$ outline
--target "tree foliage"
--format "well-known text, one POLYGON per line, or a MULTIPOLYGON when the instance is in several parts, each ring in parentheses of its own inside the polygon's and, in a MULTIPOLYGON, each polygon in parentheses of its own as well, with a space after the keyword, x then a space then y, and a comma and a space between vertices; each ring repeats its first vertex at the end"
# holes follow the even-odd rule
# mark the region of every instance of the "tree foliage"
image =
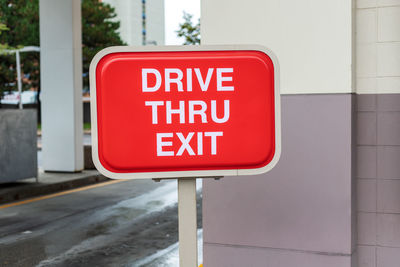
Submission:
MULTIPOLYGON (((6 43, 0 43, 0 55, 2 55, 4 51, 4 50, 8 49, 8 44, 6 43)), ((0 35, 1 37, 1 33, 5 31, 8 31, 9 29, 5 24, 1 23, 0 24, 0 35)), ((0 100, 3 96, 3 91, 0 86, 0 100)), ((0 72, 1 70, 1 63, 0 65, 0 72)), ((1 75, 0 77, 0 83, 1 81, 1 75)), ((0 102, 0 106, 1 108, 1 104, 0 102)), ((0 59, 1 61, 1 56, 0 59)))
MULTIPOLYGON (((5 31, 4 30, 0 36, 0 43, 4 48, 11 49, 13 47, 17 47, 30 45, 39 46, 39 12, 37 0, 0 0, 0 22, 9 28, 9 30, 5 31)), ((16 69, 15 54, 6 54, 2 53, 0 56, 0 92, 14 89, 16 86, 16 69)), ((37 88, 39 85, 39 53, 21 53, 22 71, 28 79, 24 79, 23 88, 25 90, 32 87, 37 88)))
MULTIPOLYGON (((10 29, 4 24, 0 23, 0 36, 2 32, 2 31, 6 31, 10 29)), ((0 53, 1 55, 2 51, 8 48, 8 44, 4 43, 5 44, 0 43, 0 53)))
MULTIPOLYGON (((119 22, 111 21, 116 15, 114 9, 109 5, 97 0, 82 0, 82 47, 83 69, 83 87, 88 89, 88 71, 90 63, 93 57, 97 52, 105 47, 115 45, 122 45, 123 43, 118 34, 119 22)), ((29 46, 40 46, 39 29, 39 0, 0 0, 0 23, 7 26, 10 30, 4 31, 0 35, 0 44, 4 46, 7 44, 12 47, 29 46)), ((40 90, 40 57, 39 53, 31 52, 21 53, 21 62, 22 72, 25 78, 23 82, 23 91, 31 88, 40 90)), ((11 90, 15 88, 16 75, 15 66, 15 55, 11 54, 2 54, 0 57, 0 92, 3 90, 11 90)))
POLYGON ((178 37, 182 37, 185 39, 184 44, 185 45, 199 45, 200 43, 200 19, 194 26, 192 21, 193 15, 183 12, 183 20, 185 21, 178 26, 180 27, 178 31, 176 31, 178 37))
POLYGON ((83 75, 84 73, 83 82, 83 87, 87 89, 89 88, 89 79, 88 75, 90 62, 97 52, 106 47, 116 45, 124 45, 123 41, 122 41, 118 32, 120 25, 118 21, 111 20, 116 17, 115 9, 108 4, 95 0, 82 0, 82 39, 83 75))

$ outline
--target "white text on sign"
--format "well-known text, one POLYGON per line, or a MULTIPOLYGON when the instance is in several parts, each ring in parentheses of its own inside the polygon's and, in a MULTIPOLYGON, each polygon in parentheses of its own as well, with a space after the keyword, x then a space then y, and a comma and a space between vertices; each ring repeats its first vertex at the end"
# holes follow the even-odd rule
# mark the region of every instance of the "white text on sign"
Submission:
MULTIPOLYGON (((177 92, 185 92, 183 83, 184 73, 186 74, 186 82, 185 87, 187 92, 193 91, 193 79, 197 81, 202 92, 207 92, 210 86, 212 76, 216 75, 216 82, 215 87, 218 92, 230 92, 234 91, 233 80, 233 68, 217 68, 214 74, 214 68, 208 68, 205 75, 202 74, 199 68, 187 68, 183 70, 176 68, 166 68, 162 70, 151 68, 142 68, 142 93, 153 93, 159 91, 164 80, 164 92, 171 92, 171 84, 175 84, 177 92), (152 84, 149 86, 149 79, 153 75, 152 84), (226 85, 227 81, 231 83, 226 85)), ((200 122, 206 124, 212 121, 219 124, 226 123, 230 117, 230 103, 229 99, 223 99, 223 116, 218 117, 218 104, 217 100, 211 100, 207 102, 202 100, 158 101, 145 101, 145 106, 151 107, 152 124, 156 125, 160 123, 161 118, 165 118, 165 124, 178 123, 172 119, 177 118, 180 124, 190 123, 191 124, 200 122), (188 121, 184 120, 188 116, 188 121), (159 115, 164 113, 166 116, 159 115)), ((203 155, 203 148, 205 143, 209 144, 211 155, 217 155, 217 137, 223 137, 223 131, 211 131, 209 132, 190 132, 186 137, 182 132, 170 133, 156 133, 157 156, 182 156, 185 151, 191 156, 199 156, 203 155), (172 137, 177 136, 181 143, 179 150, 176 152, 167 149, 173 146, 172 137), (197 139, 197 146, 194 151, 190 143, 192 139, 197 139)))
MULTIPOLYGON (((149 68, 147 69, 142 69, 142 92, 155 92, 159 90, 161 86, 163 80, 161 75, 162 71, 156 70, 158 69, 149 68), (154 75, 156 83, 152 86, 149 86, 148 81, 148 75, 154 75)), ((183 80, 183 70, 176 68, 167 68, 163 71, 164 76, 165 86, 164 90, 169 93, 171 89, 171 84, 176 84, 178 92, 184 92, 182 78, 183 80)), ((223 86, 223 82, 229 82, 233 80, 232 76, 223 74, 233 74, 233 68, 216 68, 216 91, 234 91, 234 86, 223 86)), ((199 68, 194 68, 195 75, 202 91, 205 92, 209 89, 210 82, 214 72, 214 68, 209 68, 205 77, 203 77, 201 73, 199 68)), ((186 72, 186 91, 192 91, 193 86, 193 74, 191 68, 187 68, 185 72, 186 72)))

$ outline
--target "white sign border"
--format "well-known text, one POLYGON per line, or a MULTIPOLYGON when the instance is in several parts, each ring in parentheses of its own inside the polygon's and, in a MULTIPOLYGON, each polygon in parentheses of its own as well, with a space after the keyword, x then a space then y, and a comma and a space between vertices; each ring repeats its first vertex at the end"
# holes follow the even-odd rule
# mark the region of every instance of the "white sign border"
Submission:
POLYGON ((266 47, 259 45, 201 45, 199 46, 117 46, 105 48, 97 53, 91 62, 89 71, 90 91, 91 121, 92 147, 92 157, 94 165, 100 173, 107 177, 115 179, 139 179, 152 178, 157 179, 161 178, 208 177, 235 176, 244 175, 254 175, 266 173, 274 167, 279 160, 281 153, 281 113, 280 90, 280 70, 278 60, 274 53, 266 47), (96 71, 97 65, 102 58, 107 55, 112 53, 127 52, 165 52, 188 51, 240 51, 238 50, 255 51, 263 52, 271 58, 274 66, 275 124, 275 153, 271 162, 265 166, 260 168, 246 169, 205 170, 186 171, 148 172, 126 173, 118 173, 112 172, 103 167, 99 159, 98 150, 97 115, 96 88, 96 71))

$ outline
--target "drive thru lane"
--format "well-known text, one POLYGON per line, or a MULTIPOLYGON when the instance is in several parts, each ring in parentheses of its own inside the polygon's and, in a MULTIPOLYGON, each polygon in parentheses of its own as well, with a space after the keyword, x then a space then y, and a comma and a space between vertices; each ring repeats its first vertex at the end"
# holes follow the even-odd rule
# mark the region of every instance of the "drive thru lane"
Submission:
POLYGON ((105 183, 104 186, 90 187, 86 190, 76 190, 44 199, 40 198, 10 207, 0 206, 0 266, 122 266, 132 264, 136 261, 154 254, 174 244, 177 240, 177 211, 176 207, 177 197, 175 181, 164 181, 157 183, 149 180, 128 181, 105 183))

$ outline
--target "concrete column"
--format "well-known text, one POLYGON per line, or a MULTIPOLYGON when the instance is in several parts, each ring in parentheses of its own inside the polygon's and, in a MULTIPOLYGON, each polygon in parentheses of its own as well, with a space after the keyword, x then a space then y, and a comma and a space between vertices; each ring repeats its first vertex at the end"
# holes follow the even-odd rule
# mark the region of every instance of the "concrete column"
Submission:
POLYGON ((75 172, 83 169, 83 133, 82 110, 82 65, 81 42, 81 0, 40 0, 40 35, 41 57, 41 73, 42 133, 43 165, 45 171, 56 171, 75 172))

